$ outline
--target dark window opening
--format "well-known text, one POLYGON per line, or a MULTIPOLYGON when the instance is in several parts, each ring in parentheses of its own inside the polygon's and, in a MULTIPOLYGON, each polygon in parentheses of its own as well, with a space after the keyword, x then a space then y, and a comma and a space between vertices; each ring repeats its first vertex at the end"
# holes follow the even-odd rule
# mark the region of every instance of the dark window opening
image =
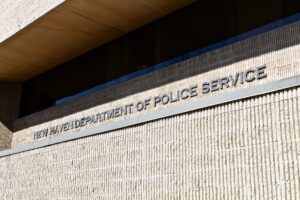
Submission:
POLYGON ((78 93, 95 86, 112 80, 145 67, 153 65, 175 57, 196 49, 198 49, 259 27, 279 19, 292 15, 300 11, 300 1, 296 0, 243 0, 245 1, 233 0, 224 1, 216 0, 201 0, 187 7, 173 13, 126 35, 122 37, 97 48, 87 53, 33 78, 23 83, 20 117, 54 106, 57 100, 78 93))

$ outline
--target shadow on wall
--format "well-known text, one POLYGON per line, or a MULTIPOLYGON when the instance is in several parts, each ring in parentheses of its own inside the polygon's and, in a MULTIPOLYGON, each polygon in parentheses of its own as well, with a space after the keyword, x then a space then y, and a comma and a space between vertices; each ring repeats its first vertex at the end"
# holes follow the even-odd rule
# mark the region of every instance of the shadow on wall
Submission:
POLYGON ((1 82, 0 80, 0 123, 1 123, 5 126, 11 130, 12 130, 14 121, 18 118, 20 104, 21 94, 21 83, 9 82, 1 82))
MULTIPOLYGON (((18 131, 35 125, 59 118, 109 102, 116 100, 151 89, 176 81, 184 79, 235 63, 248 59, 296 45, 300 44, 300 39, 298 36, 300 33, 300 22, 297 22, 290 25, 279 28, 270 32, 264 33, 244 41, 230 45, 181 62, 152 73, 139 77, 94 93, 88 96, 82 97, 66 104, 55 106, 19 119, 14 123, 14 131, 18 131)), ((129 102, 124 102, 125 104, 129 102)))

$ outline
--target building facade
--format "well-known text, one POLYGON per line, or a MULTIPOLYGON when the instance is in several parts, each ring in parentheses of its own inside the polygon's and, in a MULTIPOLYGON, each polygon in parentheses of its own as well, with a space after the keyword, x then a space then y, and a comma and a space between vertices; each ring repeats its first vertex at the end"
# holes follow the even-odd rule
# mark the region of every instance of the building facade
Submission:
MULTIPOLYGON (((8 92, 21 90, 16 82, 15 88, 3 84, 3 91, 6 91, 2 101, 7 113, 11 113, 4 125, 0 124, 0 142, 2 150, 0 154, 0 195, 5 199, 171 199, 300 199, 300 193, 300 33, 300 17, 296 14, 281 19, 258 29, 189 53, 164 65, 155 65, 151 68, 143 68, 139 75, 81 96, 49 107, 20 117, 14 116, 16 105, 11 99, 18 101, 25 97, 19 92, 8 92)), ((202 3, 190 4, 190 9, 202 3)))

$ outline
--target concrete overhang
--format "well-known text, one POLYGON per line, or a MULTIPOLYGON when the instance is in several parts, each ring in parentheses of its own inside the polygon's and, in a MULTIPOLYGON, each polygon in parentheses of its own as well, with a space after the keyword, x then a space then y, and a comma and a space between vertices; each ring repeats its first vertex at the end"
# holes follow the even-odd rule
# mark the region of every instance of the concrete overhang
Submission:
MULTIPOLYGON (((2 31, 6 28, 2 25, 0 33, 0 80, 9 81, 24 81, 61 64, 86 52, 94 48, 121 36, 150 22, 192 3, 195 0, 65 0, 55 0, 55 4, 48 5, 48 12, 43 6, 43 10, 33 17, 30 13, 33 13, 34 8, 27 10, 25 17, 30 18, 24 25, 13 24, 19 27, 19 30, 15 28, 11 32, 8 36, 6 31, 2 31)), ((13 10, 11 16, 18 16, 23 10, 19 8, 13 10)), ((0 24, 3 24, 4 17, 0 15, 0 24)), ((16 0, 15 2, 24 2, 24 0, 16 0)), ((46 1, 40 1, 40 6, 46 1)), ((37 4, 35 11, 40 7, 37 4)), ((32 1, 26 0, 27 4, 32 1)))

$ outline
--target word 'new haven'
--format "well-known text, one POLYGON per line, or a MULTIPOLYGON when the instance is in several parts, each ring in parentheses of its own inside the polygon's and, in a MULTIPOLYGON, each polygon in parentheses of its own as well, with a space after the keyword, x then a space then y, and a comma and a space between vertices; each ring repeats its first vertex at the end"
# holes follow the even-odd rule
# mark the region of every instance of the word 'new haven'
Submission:
POLYGON ((34 133, 34 139, 39 139, 45 137, 46 137, 60 133, 71 130, 86 126, 90 124, 94 124, 96 123, 103 122, 110 119, 119 117, 133 113, 132 112, 132 110, 133 104, 127 104, 127 105, 119 107, 100 113, 92 115, 71 121, 51 127, 34 133))

